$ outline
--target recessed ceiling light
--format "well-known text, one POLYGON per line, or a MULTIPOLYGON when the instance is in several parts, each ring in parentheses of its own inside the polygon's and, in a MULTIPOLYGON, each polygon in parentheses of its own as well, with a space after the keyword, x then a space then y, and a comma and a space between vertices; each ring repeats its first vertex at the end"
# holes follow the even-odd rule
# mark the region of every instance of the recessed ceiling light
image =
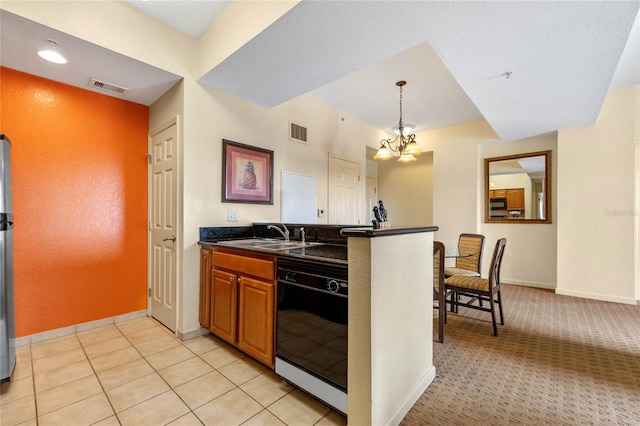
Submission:
POLYGON ((37 53, 40 57, 50 62, 58 64, 67 64, 67 59, 54 49, 59 44, 55 40, 49 39, 48 42, 53 48, 39 50, 37 53))

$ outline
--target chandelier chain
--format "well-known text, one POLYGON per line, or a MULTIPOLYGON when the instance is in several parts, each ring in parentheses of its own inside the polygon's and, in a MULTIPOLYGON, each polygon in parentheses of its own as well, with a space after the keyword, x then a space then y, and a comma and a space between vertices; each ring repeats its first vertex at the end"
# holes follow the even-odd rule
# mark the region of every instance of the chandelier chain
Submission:
POLYGON ((400 134, 402 135, 403 126, 403 122, 402 118, 403 114, 402 103, 402 96, 403 88, 404 87, 400 86, 400 103, 399 101, 400 109, 400 121, 399 119, 400 134))

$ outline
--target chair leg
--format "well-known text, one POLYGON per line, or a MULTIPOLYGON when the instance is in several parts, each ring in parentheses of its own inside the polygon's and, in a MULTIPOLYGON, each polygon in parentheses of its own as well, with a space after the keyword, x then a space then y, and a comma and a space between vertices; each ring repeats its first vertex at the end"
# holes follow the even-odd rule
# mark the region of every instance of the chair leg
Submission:
POLYGON ((498 336, 498 332, 496 320, 495 311, 495 306, 494 298, 492 293, 490 293, 489 298, 491 312, 493 327, 494 332, 494 336, 498 336))
POLYGON ((497 292, 498 300, 499 311, 500 315, 501 325, 505 325, 503 313, 502 301, 501 296, 501 292, 499 288, 497 292))
POLYGON ((444 338, 444 326, 446 315, 446 305, 444 292, 440 290, 438 297, 438 304, 439 302, 438 310, 439 336, 439 342, 443 344, 444 338))

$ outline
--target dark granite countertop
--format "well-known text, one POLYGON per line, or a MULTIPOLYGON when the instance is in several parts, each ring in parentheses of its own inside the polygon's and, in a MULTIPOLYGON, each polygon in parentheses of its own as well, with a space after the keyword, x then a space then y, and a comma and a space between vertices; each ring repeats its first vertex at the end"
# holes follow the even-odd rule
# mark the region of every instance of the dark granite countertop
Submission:
POLYGON ((339 244, 319 243, 299 248, 283 249, 274 250, 258 246, 242 245, 235 244, 231 241, 219 241, 215 242, 207 241, 199 241, 199 244, 204 247, 220 247, 250 254, 258 254, 286 258, 295 258, 318 262, 347 265, 347 246, 339 244))
POLYGON ((222 247, 241 252, 258 254, 284 258, 295 258, 318 262, 347 265, 347 237, 378 237, 425 232, 434 232, 438 230, 438 226, 416 227, 399 227, 379 229, 368 227, 329 225, 303 225, 297 224, 287 225, 291 231, 292 242, 300 238, 300 227, 304 226, 307 231, 307 240, 310 244, 303 247, 296 247, 276 250, 247 244, 237 244, 240 239, 260 241, 280 237, 276 232, 267 229, 267 223, 255 223, 251 226, 200 228, 200 239, 199 244, 204 247, 222 247))
POLYGON ((436 226, 428 226, 424 227, 399 227, 375 229, 371 227, 351 228, 347 228, 341 229, 340 234, 347 237, 378 237, 426 232, 435 232, 440 229, 436 226))

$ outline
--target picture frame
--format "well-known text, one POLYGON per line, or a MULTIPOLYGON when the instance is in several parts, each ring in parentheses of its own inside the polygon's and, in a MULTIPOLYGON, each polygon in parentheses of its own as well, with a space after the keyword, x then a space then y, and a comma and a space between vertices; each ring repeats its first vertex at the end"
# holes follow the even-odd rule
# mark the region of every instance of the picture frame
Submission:
POLYGON ((273 151, 223 139, 222 148, 222 202, 233 203, 244 203, 273 204, 273 151))

